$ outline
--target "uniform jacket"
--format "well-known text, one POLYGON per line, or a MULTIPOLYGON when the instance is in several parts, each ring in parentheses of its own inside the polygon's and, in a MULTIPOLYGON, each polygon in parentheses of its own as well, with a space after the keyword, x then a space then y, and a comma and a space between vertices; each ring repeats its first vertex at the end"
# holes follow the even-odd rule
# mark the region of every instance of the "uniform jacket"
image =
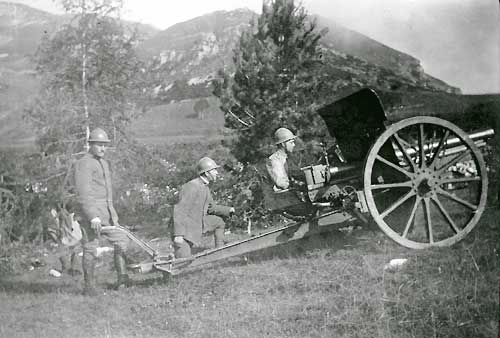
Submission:
POLYGON ((221 222, 222 220, 218 217, 212 215, 223 216, 229 216, 230 207, 215 204, 207 183, 203 181, 199 176, 183 185, 179 194, 179 201, 174 205, 173 214, 173 236, 182 236, 189 241, 196 245, 199 245, 204 230, 208 229, 212 230, 215 226, 214 222, 221 222))
POLYGON ((266 162, 266 168, 269 175, 274 185, 275 190, 280 189, 289 189, 290 183, 288 174, 287 161, 287 154, 283 149, 279 149, 269 157, 266 162))
POLYGON ((81 159, 77 161, 75 171, 75 182, 79 208, 78 212, 86 224, 90 223, 90 220, 96 217, 100 218, 103 225, 114 225, 118 224, 118 216, 113 206, 112 198, 111 175, 108 163, 103 159, 98 158, 88 152, 81 159))

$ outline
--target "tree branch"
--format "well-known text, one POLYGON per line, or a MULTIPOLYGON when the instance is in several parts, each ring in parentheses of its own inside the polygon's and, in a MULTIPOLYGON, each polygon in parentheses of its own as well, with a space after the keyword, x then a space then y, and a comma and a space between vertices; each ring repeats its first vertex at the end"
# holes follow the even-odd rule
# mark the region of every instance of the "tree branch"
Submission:
POLYGON ((242 120, 237 116, 229 109, 227 109, 227 112, 232 116, 239 122, 242 124, 247 127, 250 127, 251 125, 242 120))

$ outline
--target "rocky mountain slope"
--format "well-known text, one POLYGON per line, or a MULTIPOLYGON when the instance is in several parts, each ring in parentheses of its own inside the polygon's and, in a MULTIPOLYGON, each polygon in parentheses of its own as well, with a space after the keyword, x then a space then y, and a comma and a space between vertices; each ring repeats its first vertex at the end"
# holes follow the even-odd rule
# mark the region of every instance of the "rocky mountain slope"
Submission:
MULTIPOLYGON (((232 52, 242 31, 247 28, 251 19, 256 17, 256 13, 246 9, 240 9, 232 11, 220 11, 205 15, 173 26, 159 33, 142 43, 139 48, 144 55, 156 57, 170 70, 160 89, 166 92, 174 90, 173 86, 190 86, 201 95, 209 95, 203 91, 209 81, 215 77, 218 70, 225 67, 231 67, 232 52)), ((406 83, 419 87, 451 93, 460 93, 460 90, 432 77, 425 72, 416 58, 393 49, 363 35, 340 25, 326 18, 315 16, 320 29, 327 28, 328 32, 321 41, 325 49, 338 55, 347 55, 358 59, 358 64, 354 66, 351 72, 355 75, 359 70, 359 64, 366 64, 389 71, 402 79, 406 83)), ((169 99, 179 99, 178 90, 173 94, 165 93, 164 98, 169 99)))
MULTIPOLYGON (((143 37, 143 41, 137 46, 139 54, 145 57, 155 57, 169 72, 158 84, 156 89, 164 104, 174 101, 210 96, 210 82, 221 68, 231 68, 233 51, 241 33, 249 25, 249 21, 257 15, 246 8, 232 11, 218 11, 177 24, 163 31, 156 30, 150 26, 142 25, 137 26, 143 37)), ((22 120, 22 111, 31 98, 35 96, 40 85, 31 58, 43 35, 51 34, 71 17, 51 14, 22 5, 0 1, 0 122, 0 141, 4 144, 13 143, 32 142, 32 133, 22 120)), ((458 94, 460 90, 426 74, 416 58, 393 49, 325 18, 317 17, 319 27, 328 27, 328 34, 323 38, 322 43, 334 66, 333 75, 359 85, 378 85, 385 88, 398 84, 458 94)))

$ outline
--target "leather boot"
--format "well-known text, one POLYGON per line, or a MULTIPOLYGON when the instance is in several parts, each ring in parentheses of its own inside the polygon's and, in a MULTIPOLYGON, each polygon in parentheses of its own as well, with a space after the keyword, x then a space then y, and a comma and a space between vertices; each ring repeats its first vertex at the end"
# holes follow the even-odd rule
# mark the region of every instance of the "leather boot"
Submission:
POLYGON ((84 252, 82 260, 82 264, 84 279, 84 289, 83 294, 89 296, 95 296, 98 294, 96 289, 95 272, 95 258, 89 253, 84 252))
POLYGON ((69 269, 69 263, 67 258, 66 255, 63 255, 59 257, 59 260, 61 264, 61 273, 67 273, 69 269))
POLYGON ((70 267, 68 271, 68 273, 72 276, 81 275, 81 271, 75 268, 76 264, 76 254, 74 251, 71 255, 70 263, 70 267))
POLYGON ((117 250, 115 250, 114 255, 114 260, 115 266, 117 273, 117 283, 115 287, 116 291, 117 290, 130 286, 130 279, 127 273, 126 272, 126 260, 125 255, 117 250))

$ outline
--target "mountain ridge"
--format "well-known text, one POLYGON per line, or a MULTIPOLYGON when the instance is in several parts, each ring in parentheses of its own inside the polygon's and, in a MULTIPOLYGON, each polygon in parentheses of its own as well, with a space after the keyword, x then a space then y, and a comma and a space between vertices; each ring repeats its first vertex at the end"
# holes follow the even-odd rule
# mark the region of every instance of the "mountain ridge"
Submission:
MULTIPOLYGON (((163 95, 159 103, 168 105, 168 102, 210 96, 211 92, 210 82, 216 77, 218 69, 231 69, 233 51, 243 30, 247 28, 251 19, 258 15, 249 9, 243 8, 230 11, 216 11, 174 25, 164 30, 157 30, 149 25, 136 26, 144 33, 142 41, 137 46, 138 53, 144 57, 156 57, 169 71, 156 90, 163 95)), ((32 138, 32 132, 22 119, 23 104, 36 95, 40 84, 30 58, 35 51, 43 34, 51 34, 61 25, 69 21, 71 16, 52 14, 20 4, 0 1, 0 101, 0 114, 7 122, 0 131, 0 142, 5 143, 11 141, 13 136, 23 139, 32 138)), ((332 54, 332 58, 338 63, 337 75, 347 74, 356 83, 360 84, 367 79, 373 83, 388 87, 393 80, 404 85, 415 86, 430 90, 459 93, 459 89, 448 85, 439 79, 434 79, 423 70, 419 60, 327 19, 317 16, 319 24, 329 29, 321 44, 332 54)), ((136 23, 124 23, 129 26, 136 23)))

